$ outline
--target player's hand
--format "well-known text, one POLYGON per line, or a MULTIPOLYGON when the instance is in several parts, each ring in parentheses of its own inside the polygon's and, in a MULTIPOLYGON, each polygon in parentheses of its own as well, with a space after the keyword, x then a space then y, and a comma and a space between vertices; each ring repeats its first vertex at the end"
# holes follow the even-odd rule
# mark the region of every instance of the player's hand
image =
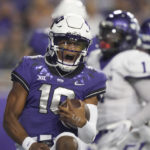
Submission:
POLYGON ((122 120, 124 121, 119 121, 119 122, 108 125, 106 128, 108 131, 112 132, 113 136, 112 136, 113 138, 112 143, 116 144, 117 145, 118 145, 123 142, 126 138, 131 132, 132 128, 132 122, 129 120, 122 120))
POLYGON ((77 108, 72 106, 71 102, 69 102, 71 101, 67 99, 67 107, 59 106, 59 111, 60 119, 65 122, 67 122, 77 127, 83 127, 86 123, 87 120, 85 116, 85 103, 83 101, 79 100, 81 105, 81 106, 77 108))
POLYGON ((33 143, 30 148, 29 150, 50 150, 50 148, 48 147, 49 146, 43 143, 33 143))

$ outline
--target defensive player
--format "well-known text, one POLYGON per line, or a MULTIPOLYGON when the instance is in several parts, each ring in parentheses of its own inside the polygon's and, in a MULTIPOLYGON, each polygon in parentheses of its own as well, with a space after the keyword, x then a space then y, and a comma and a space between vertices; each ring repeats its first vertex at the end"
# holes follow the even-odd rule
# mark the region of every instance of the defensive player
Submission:
POLYGON ((82 140, 87 143, 92 142, 96 134, 97 110, 97 106, 98 100, 105 91, 106 85, 105 86, 106 77, 102 72, 98 72, 84 64, 84 58, 87 54, 87 50, 91 40, 90 28, 83 18, 77 15, 69 14, 56 19, 55 19, 51 27, 50 37, 51 41, 49 49, 45 56, 25 56, 20 63, 12 72, 13 87, 9 94, 4 118, 4 126, 7 132, 14 141, 19 144, 19 150, 23 149, 28 150, 69 150, 82 150, 82 140), (68 100, 68 107, 66 108, 59 105, 67 99, 72 99, 80 100, 81 107, 75 109, 68 100), (60 120, 68 122, 77 127, 74 129, 65 127, 60 120), (85 104, 86 102, 90 113, 90 118, 88 121, 85 115, 85 104))
POLYGON ((93 66, 95 68, 99 70, 101 70, 105 68, 105 67, 113 57, 114 56, 120 52, 124 51, 125 50, 136 48, 138 37, 139 25, 136 18, 135 19, 134 15, 129 12, 122 11, 120 10, 116 10, 106 16, 103 21, 100 22, 99 27, 99 32, 97 36, 92 39, 92 43, 89 47, 88 53, 87 64, 89 64, 93 66))
MULTIPOLYGON (((148 146, 149 141, 150 129, 145 124, 150 118, 149 114, 150 106, 149 102, 150 100, 149 88, 150 84, 150 57, 146 50, 145 52, 140 50, 132 49, 136 46, 138 38, 139 26, 137 21, 135 17, 131 13, 117 10, 107 16, 105 21, 100 23, 100 44, 102 55, 98 58, 98 52, 95 56, 97 57, 92 57, 93 61, 97 59, 98 65, 94 67, 103 69, 106 74, 108 78, 107 87, 107 91, 105 95, 104 101, 99 105, 98 128, 100 130, 105 130, 104 134, 101 138, 98 143, 98 149, 103 150, 135 150, 150 149, 148 146)), ((99 55, 100 56, 100 50, 99 55)))

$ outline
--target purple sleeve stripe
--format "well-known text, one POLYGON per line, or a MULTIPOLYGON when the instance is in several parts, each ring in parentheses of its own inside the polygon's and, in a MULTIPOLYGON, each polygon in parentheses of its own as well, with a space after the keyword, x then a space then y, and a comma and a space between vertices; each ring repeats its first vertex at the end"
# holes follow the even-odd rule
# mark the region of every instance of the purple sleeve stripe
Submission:
POLYGON ((21 84, 29 93, 29 87, 22 77, 17 74, 16 72, 12 72, 12 81, 19 81, 17 82, 21 83, 21 84))
POLYGON ((150 79, 150 76, 145 76, 139 77, 129 76, 125 76, 127 77, 123 77, 127 80, 136 80, 141 79, 139 80, 144 79, 150 79))
POLYGON ((91 93, 84 98, 86 99, 97 95, 102 94, 106 92, 106 89, 104 87, 102 90, 102 88, 98 90, 91 93))

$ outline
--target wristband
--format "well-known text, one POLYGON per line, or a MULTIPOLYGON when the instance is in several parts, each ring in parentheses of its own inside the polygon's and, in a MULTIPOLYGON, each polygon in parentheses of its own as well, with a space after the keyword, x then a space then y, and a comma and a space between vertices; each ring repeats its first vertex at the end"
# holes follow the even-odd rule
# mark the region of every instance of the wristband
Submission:
POLYGON ((33 143, 37 142, 36 141, 30 137, 26 137, 23 141, 22 143, 22 147, 26 150, 30 150, 29 149, 33 143))

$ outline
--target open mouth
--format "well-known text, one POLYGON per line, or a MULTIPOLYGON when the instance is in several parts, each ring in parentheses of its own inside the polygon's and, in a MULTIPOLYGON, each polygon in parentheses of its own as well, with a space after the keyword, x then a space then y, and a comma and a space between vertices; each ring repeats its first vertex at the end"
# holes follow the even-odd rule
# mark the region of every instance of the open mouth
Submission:
POLYGON ((73 55, 68 55, 68 53, 65 57, 65 60, 69 60, 70 61, 74 60, 75 56, 73 55))

